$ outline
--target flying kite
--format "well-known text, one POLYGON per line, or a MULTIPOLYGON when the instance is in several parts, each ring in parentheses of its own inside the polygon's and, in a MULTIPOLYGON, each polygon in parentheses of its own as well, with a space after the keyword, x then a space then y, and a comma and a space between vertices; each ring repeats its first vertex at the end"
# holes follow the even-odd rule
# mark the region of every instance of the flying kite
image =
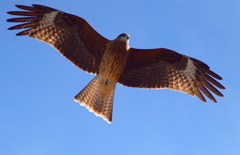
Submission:
POLYGON ((129 47, 129 35, 125 33, 120 34, 115 40, 109 40, 102 36, 91 27, 86 20, 80 17, 70 14, 45 6, 33 4, 32 6, 15 5, 16 7, 27 11, 11 11, 6 13, 13 15, 25 16, 26 17, 8 19, 7 22, 23 22, 22 24, 10 27, 9 30, 26 29, 16 34, 18 36, 27 35, 49 44, 54 47, 65 57, 80 69, 89 73, 96 74, 96 76, 83 90, 74 97, 74 100, 87 108, 96 115, 101 117, 108 122, 112 123, 112 113, 115 88, 117 83, 130 87, 143 88, 160 89, 165 88, 180 91, 188 94, 192 96, 196 96, 205 103, 206 101, 203 95, 204 94, 214 102, 218 102, 210 92, 210 91, 219 96, 224 97, 215 86, 221 89, 226 89, 217 80, 223 79, 211 70, 208 65, 196 59, 186 56, 165 48, 149 49, 140 49, 129 47))

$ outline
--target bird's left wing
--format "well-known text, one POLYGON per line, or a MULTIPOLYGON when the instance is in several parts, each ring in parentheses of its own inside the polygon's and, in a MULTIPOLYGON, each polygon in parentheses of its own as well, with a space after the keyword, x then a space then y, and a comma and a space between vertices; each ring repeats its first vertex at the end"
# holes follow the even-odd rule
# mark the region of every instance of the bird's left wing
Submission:
POLYGON ((30 6, 17 5, 15 6, 26 11, 11 11, 7 14, 23 16, 27 16, 27 17, 7 19, 8 22, 25 22, 22 24, 10 27, 9 30, 22 29, 27 29, 17 34, 17 36, 26 35, 33 38, 36 38, 49 44, 56 48, 59 52, 74 64, 78 67, 85 71, 96 74, 98 70, 102 57, 109 40, 103 37, 90 26, 87 21, 80 17, 63 12, 52 8, 40 5, 33 4, 31 8, 30 6))
POLYGON ((163 48, 155 49, 137 49, 131 48, 128 61, 122 75, 119 80, 119 83, 129 87, 148 88, 166 88, 180 91, 188 94, 192 96, 198 96, 203 102, 207 102, 202 94, 203 92, 207 97, 215 102, 217 102, 213 96, 210 92, 211 91, 219 96, 223 96, 213 85, 221 89, 226 89, 221 84, 214 79, 215 78, 219 80, 223 79, 218 75, 210 70, 210 68, 204 63, 196 59, 186 56, 180 54, 174 51, 167 49, 163 48))

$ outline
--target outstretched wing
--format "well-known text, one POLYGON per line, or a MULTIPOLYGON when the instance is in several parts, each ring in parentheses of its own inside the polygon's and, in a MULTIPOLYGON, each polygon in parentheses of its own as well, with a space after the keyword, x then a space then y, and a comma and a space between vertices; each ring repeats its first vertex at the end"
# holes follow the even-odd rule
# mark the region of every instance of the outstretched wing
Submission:
POLYGON ((20 5, 15 6, 26 11, 11 11, 7 13, 13 15, 28 16, 21 18, 14 18, 6 20, 9 22, 23 22, 23 24, 17 25, 9 28, 9 30, 22 29, 27 29, 15 35, 19 36, 24 35, 28 35, 29 37, 36 38, 49 44, 56 48, 59 52, 74 64, 85 71, 96 74, 98 71, 102 56, 109 41, 98 33, 82 18, 48 7, 34 4, 32 7, 20 5))
POLYGON ((207 97, 215 102, 217 102, 209 90, 219 96, 224 96, 212 85, 214 85, 221 89, 226 89, 221 84, 214 79, 215 78, 219 80, 223 79, 218 75, 210 70, 208 66, 204 63, 196 59, 182 55, 171 50, 163 48, 146 50, 142 49, 136 49, 132 48, 131 47, 129 57, 125 68, 118 82, 126 86, 132 87, 145 88, 166 88, 180 91, 188 94, 192 96, 196 96, 200 98, 203 102, 207 102, 202 94, 203 92, 207 97))

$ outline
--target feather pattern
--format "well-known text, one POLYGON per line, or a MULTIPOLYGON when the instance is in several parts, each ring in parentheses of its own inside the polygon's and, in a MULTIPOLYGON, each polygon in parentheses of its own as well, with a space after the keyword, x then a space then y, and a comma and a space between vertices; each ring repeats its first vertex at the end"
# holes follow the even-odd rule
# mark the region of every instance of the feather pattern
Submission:
POLYGON ((78 67, 90 73, 97 74, 100 63, 107 44, 109 40, 103 37, 98 33, 82 18, 69 14, 63 12, 52 8, 40 5, 33 4, 32 7, 20 5, 15 6, 26 11, 11 11, 7 13, 13 15, 26 16, 30 17, 8 19, 7 22, 24 22, 24 23, 9 28, 9 30, 30 28, 17 34, 18 36, 23 35, 29 35, 29 37, 36 38, 49 44, 56 48, 59 52, 74 64, 78 67))
POLYGON ((94 113, 96 116, 100 116, 101 117, 109 123, 113 122, 112 121, 112 115, 113 103, 114 97, 115 87, 114 87, 109 95, 103 99, 101 98, 100 93, 99 81, 99 77, 97 76, 79 93, 74 97, 74 99, 76 102, 80 102, 80 105, 85 106, 89 109, 89 111, 94 113))
POLYGON ((187 93, 192 96, 196 96, 205 103, 206 101, 204 95, 214 102, 217 102, 212 93, 213 93, 223 98, 223 94, 216 88, 222 89, 226 88, 217 81, 222 79, 219 75, 212 71, 208 65, 194 58, 186 56, 165 48, 151 49, 140 49, 130 48, 128 44, 130 35, 124 33, 120 34, 115 40, 109 40, 103 37, 91 27, 85 19, 45 6, 34 4, 31 6, 16 5, 16 7, 25 11, 11 11, 7 14, 22 16, 18 18, 13 18, 6 20, 9 22, 15 22, 19 24, 9 28, 9 30, 15 30, 22 29, 24 30, 16 34, 18 36, 27 35, 49 44, 54 47, 65 57, 80 69, 97 75, 83 90, 74 97, 74 100, 85 106, 91 111, 105 120, 110 123, 112 122, 112 113, 115 88, 117 83, 130 87, 160 89, 167 88, 187 93))
POLYGON ((174 51, 164 48, 144 50, 131 48, 128 60, 125 68, 118 82, 126 86, 132 87, 145 88, 150 88, 154 89, 165 88, 171 89, 187 93, 192 96, 196 96, 206 103, 206 100, 202 94, 203 93, 210 99, 217 103, 217 101, 209 91, 210 90, 215 94, 222 97, 224 96, 212 85, 214 85, 221 89, 225 89, 225 87, 223 86, 213 78, 222 79, 220 76, 210 70, 209 66, 202 62, 196 59, 186 56, 180 54, 174 51))

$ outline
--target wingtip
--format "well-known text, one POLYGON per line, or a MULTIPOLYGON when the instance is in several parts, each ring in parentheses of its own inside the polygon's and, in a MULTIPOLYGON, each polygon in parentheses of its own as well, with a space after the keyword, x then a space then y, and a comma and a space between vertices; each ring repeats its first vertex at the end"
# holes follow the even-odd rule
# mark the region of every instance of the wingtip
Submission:
MULTIPOLYGON (((6 22, 11 22, 12 20, 11 19, 7 19, 6 22)), ((7 13, 8 13, 8 12, 7 11, 7 13)))
POLYGON ((28 7, 30 6, 16 4, 15 7, 17 7, 17 8, 25 10, 24 8, 28 7))
POLYGON ((212 96, 213 97, 209 99, 211 100, 215 103, 217 103, 217 100, 212 96))
POLYGON ((9 11, 5 13, 12 15, 15 15, 15 12, 17 11, 9 11))
POLYGON ((15 7, 19 8, 20 7, 25 5, 23 5, 15 4, 15 7))
POLYGON ((207 73, 213 77, 219 80, 223 80, 221 79, 223 78, 216 73, 209 69, 210 70, 206 70, 206 74, 207 73))
POLYGON ((7 29, 8 30, 15 30, 16 29, 15 26, 12 26, 7 29))

